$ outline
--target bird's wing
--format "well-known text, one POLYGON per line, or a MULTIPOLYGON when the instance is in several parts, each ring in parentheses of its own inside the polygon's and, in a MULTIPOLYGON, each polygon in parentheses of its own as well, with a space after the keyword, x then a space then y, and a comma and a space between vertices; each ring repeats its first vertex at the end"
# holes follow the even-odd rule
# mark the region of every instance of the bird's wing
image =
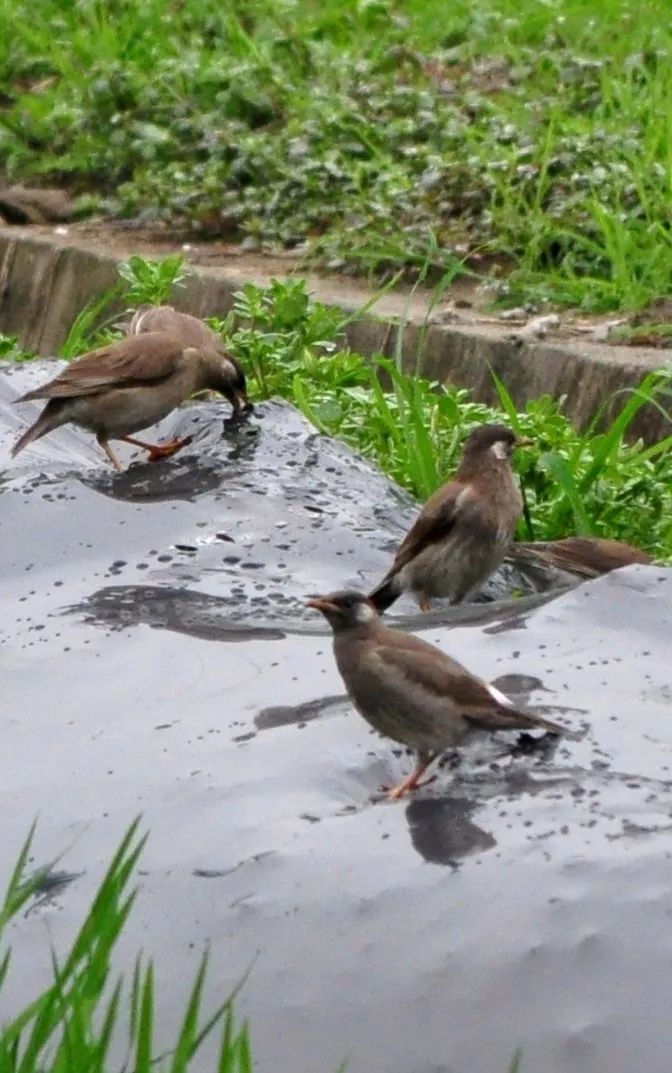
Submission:
POLYGON ((389 576, 398 572, 428 546, 446 538, 460 520, 473 512, 472 502, 473 496, 472 487, 457 480, 453 480, 430 497, 398 549, 389 576))
POLYGON ((140 334, 158 331, 166 331, 178 338, 186 345, 225 353, 222 341, 215 331, 199 318, 180 312, 169 306, 146 306, 140 308, 131 322, 131 334, 140 334))
POLYGON ((562 734, 563 727, 519 710, 500 692, 470 673, 455 660, 417 638, 400 635, 400 640, 389 645, 384 643, 376 645, 375 652, 379 658, 408 690, 420 690, 436 699, 445 699, 447 709, 451 709, 473 724, 491 730, 520 729, 542 729, 562 734))
POLYGON ((165 333, 150 333, 140 336, 131 336, 119 342, 102 347, 71 363, 54 379, 22 396, 19 401, 47 398, 63 398, 96 395, 111 389, 157 383, 170 377, 181 364, 185 350, 184 345, 165 333))

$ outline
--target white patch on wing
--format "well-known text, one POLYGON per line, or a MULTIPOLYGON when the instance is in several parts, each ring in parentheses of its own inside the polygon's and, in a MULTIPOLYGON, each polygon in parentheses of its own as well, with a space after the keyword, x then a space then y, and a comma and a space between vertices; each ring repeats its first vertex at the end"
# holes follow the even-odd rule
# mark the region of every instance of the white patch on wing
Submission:
POLYGON ((141 334, 142 330, 142 323, 150 311, 151 310, 147 309, 138 314, 137 311, 131 323, 131 334, 141 334))
POLYGON ((356 620, 362 624, 373 620, 376 616, 375 610, 367 603, 362 603, 357 605, 356 616, 356 620))
POLYGON ((507 448, 504 442, 500 440, 495 442, 490 449, 496 459, 501 461, 507 459, 507 448))
POLYGON ((513 709, 515 706, 512 701, 495 687, 487 683, 484 683, 491 696, 500 704, 506 707, 513 709))
POLYGON ((457 513, 473 495, 473 489, 471 485, 466 485, 458 494, 455 500, 455 509, 457 513))

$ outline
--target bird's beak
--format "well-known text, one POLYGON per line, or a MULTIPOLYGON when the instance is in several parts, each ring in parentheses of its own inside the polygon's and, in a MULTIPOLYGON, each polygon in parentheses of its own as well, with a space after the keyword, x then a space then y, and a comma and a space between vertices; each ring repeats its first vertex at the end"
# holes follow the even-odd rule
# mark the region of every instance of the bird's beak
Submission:
POLYGON ((515 442, 514 446, 516 448, 528 446, 534 446, 536 442, 532 439, 527 437, 518 437, 515 442))
POLYGON ((330 612, 337 612, 338 608, 326 598, 321 597, 311 599, 306 602, 306 606, 317 610, 323 613, 330 612))

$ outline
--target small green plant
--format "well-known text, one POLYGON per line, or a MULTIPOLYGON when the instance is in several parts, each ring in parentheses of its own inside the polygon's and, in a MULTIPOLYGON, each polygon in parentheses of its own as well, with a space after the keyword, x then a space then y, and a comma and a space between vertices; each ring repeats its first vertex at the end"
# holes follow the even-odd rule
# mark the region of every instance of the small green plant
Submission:
MULTIPOLYGON (((22 1011, 0 1026, 0 1069, 5 1073, 112 1073, 111 1044, 113 1036, 125 1031, 128 1041, 128 1062, 124 1065, 135 1073, 186 1073, 193 1069, 206 1040, 215 1032, 221 1034, 216 1073, 252 1073, 253 1067, 247 1024, 236 1025, 231 996, 206 1016, 203 1011, 207 956, 201 959, 171 1051, 158 1055, 154 1038, 156 1010, 153 962, 138 958, 131 981, 112 977, 111 958, 134 904, 137 891, 131 884, 146 838, 139 836, 137 820, 128 830, 110 864, 89 911, 67 954, 61 958, 52 952, 52 981, 22 1011)), ((34 828, 24 843, 0 907, 0 944, 12 920, 41 888, 53 866, 49 864, 29 877, 25 874, 34 834, 34 828)), ((0 992, 11 983, 11 950, 6 950, 0 958, 0 992)))
POLYGON ((179 255, 171 255, 161 259, 149 259, 134 255, 118 267, 119 275, 126 285, 124 298, 133 309, 142 304, 160 305, 169 301, 175 288, 183 286, 188 274, 183 257, 179 255))
POLYGON ((20 345, 16 336, 7 336, 0 333, 0 361, 25 362, 34 360, 36 356, 33 352, 25 351, 20 345))
MULTIPOLYGON (((118 284, 98 298, 91 301, 78 315, 72 325, 64 342, 59 349, 59 357, 69 361, 93 349, 121 339, 121 331, 114 325, 118 318, 108 312, 111 307, 116 308, 122 300, 130 311, 142 304, 162 304, 170 300, 174 288, 182 285, 187 273, 182 256, 170 256, 160 260, 149 260, 136 255, 118 266, 120 280, 118 284)), ((22 360, 14 356, 13 360, 22 360)))
POLYGON ((103 316, 105 312, 118 298, 122 289, 119 285, 100 297, 88 303, 75 319, 69 330, 67 337, 59 349, 59 357, 70 361, 98 345, 103 345, 117 338, 119 333, 110 327, 112 318, 103 316))
POLYGON ((510 1064, 507 1073, 522 1073, 522 1051, 519 1047, 514 1053, 510 1064))

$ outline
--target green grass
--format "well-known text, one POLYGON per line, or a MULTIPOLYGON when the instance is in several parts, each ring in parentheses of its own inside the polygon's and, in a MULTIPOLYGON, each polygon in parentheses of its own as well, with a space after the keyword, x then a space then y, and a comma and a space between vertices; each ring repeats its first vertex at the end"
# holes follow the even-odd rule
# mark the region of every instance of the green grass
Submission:
MULTIPOLYGON (((155 969, 152 961, 138 957, 131 979, 115 976, 110 962, 137 895, 134 878, 146 837, 139 836, 137 820, 128 830, 101 881, 100 887, 80 928, 67 953, 59 957, 53 949, 51 980, 20 1013, 0 1025, 0 1071, 7 1073, 112 1073, 120 1068, 118 1053, 113 1060, 112 1045, 126 1044, 127 1054, 123 1067, 137 1073, 186 1073, 204 1070, 200 1056, 204 1042, 217 1033, 219 1037, 218 1056, 211 1073, 252 1073, 253 1067, 247 1024, 237 1025, 230 996, 206 1014, 204 996, 208 957, 203 956, 189 993, 185 994, 185 1010, 171 1049, 158 1052, 153 1032, 158 1008, 154 990, 155 969)), ((32 830, 20 853, 0 908, 0 992, 11 989, 12 959, 4 938, 10 924, 40 891, 54 865, 48 865, 31 875, 25 875, 33 838, 32 830)))
MULTIPOLYGON (((423 501, 451 475, 458 462, 464 437, 476 424, 505 420, 517 433, 534 439, 535 448, 518 451, 516 464, 524 487, 527 508, 517 536, 522 539, 549 540, 576 533, 626 540, 664 560, 672 560, 672 473, 668 462, 672 436, 648 447, 630 437, 631 424, 646 403, 672 412, 672 372, 666 369, 647 375, 639 388, 606 400, 587 431, 579 433, 564 413, 562 401, 545 396, 529 402, 523 411, 516 410, 504 383, 493 376, 501 404, 493 408, 473 400, 468 390, 406 374, 391 359, 378 355, 369 360, 344 346, 343 329, 350 319, 340 311, 311 301, 303 280, 273 281, 267 290, 248 283, 237 295, 232 312, 223 320, 210 320, 247 371, 251 398, 258 400, 281 397, 296 405, 321 433, 339 438, 380 467, 390 477, 423 501)), ((162 301, 185 279, 182 260, 173 257, 151 267, 137 256, 119 270, 132 304, 162 301)), ((87 307, 76 320, 60 354, 68 359, 121 333, 107 327, 91 336, 85 331, 101 320, 107 301, 120 296, 118 289, 87 307)), ((6 341, 10 356, 21 359, 14 340, 6 341)))
POLYGON ((183 0, 146 0, 140 5, 127 0, 0 0, 0 154, 12 176, 54 180, 83 195, 83 205, 173 222, 203 234, 239 237, 252 249, 297 248, 323 264, 376 275, 423 268, 430 250, 434 278, 480 253, 494 259, 500 270, 499 298, 534 305, 548 300, 594 310, 641 307, 672 286, 672 63, 672 20, 657 0, 398 0, 183 0))

